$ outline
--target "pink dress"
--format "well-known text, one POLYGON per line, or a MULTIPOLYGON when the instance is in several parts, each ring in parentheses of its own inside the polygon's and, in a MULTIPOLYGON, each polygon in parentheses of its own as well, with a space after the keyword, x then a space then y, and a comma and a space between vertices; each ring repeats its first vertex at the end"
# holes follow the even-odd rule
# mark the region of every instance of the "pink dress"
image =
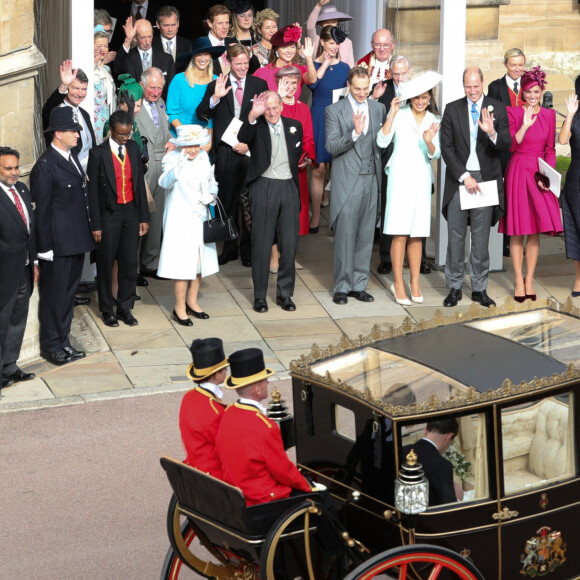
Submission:
POLYGON ((506 170, 505 179, 505 203, 506 211, 500 222, 499 232, 511 235, 524 235, 540 233, 555 235, 563 231, 558 199, 553 193, 540 190, 534 178, 534 174, 538 169, 538 158, 544 159, 550 166, 555 167, 556 160, 555 151, 555 133, 556 115, 554 110, 540 108, 536 121, 527 131, 521 144, 516 143, 515 135, 523 123, 524 107, 507 107, 512 143, 511 149, 512 155, 506 170))
MULTIPOLYGON (((275 73, 282 67, 277 67, 272 64, 270 64, 255 71, 253 75, 267 81, 269 90, 277 92, 279 90, 275 80, 275 73)), ((302 78, 307 71, 307 65, 300 65, 296 64, 295 66, 300 69, 302 75, 298 82, 298 86, 296 92, 298 97, 301 93, 303 81, 302 78)))

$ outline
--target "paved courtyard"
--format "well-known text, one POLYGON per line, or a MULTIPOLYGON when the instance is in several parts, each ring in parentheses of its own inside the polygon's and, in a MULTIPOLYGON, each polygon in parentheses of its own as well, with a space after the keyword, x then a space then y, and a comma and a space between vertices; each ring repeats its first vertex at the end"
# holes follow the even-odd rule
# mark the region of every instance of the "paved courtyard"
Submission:
MULTIPOLYGON (((369 292, 375 296, 375 302, 367 304, 350 299, 347 306, 337 306, 332 301, 332 256, 333 238, 327 227, 321 227, 319 235, 307 235, 300 239, 297 259, 304 269, 298 271, 294 299, 298 309, 294 312, 285 312, 275 304, 275 275, 270 276, 269 313, 254 313, 251 271, 239 262, 225 265, 218 274, 202 280, 199 302, 211 318, 207 320, 194 320, 193 327, 183 327, 172 321, 173 297, 173 281, 150 280, 148 288, 137 288, 142 300, 136 303, 134 313, 139 321, 138 327, 130 328, 121 323, 118 328, 105 327, 99 315, 96 292, 91 294, 92 304, 75 309, 73 332, 75 346, 87 351, 87 358, 62 367, 55 367, 41 359, 20 362, 22 367, 37 374, 34 380, 3 389, 0 399, 0 411, 78 403, 91 400, 186 389, 192 386, 184 374, 191 358, 188 346, 194 338, 217 336, 224 340, 226 353, 248 347, 260 347, 264 352, 267 365, 274 369, 280 379, 287 378, 290 361, 308 352, 314 343, 322 347, 337 343, 343 334, 353 338, 370 333, 374 325, 400 326, 407 316, 415 320, 430 319, 438 308, 448 315, 463 312, 472 307, 469 290, 465 291, 463 301, 455 309, 443 309, 442 302, 447 293, 443 271, 435 271, 422 277, 423 304, 404 307, 395 304, 388 289, 392 282, 392 275, 383 276, 376 273, 378 245, 374 248, 369 292)), ((563 238, 543 236, 541 254, 537 271, 536 291, 539 299, 552 297, 562 303, 569 298, 574 276, 573 264, 565 259, 563 238)), ((514 291, 510 258, 504 260, 505 271, 491 273, 487 293, 500 305, 514 291)))

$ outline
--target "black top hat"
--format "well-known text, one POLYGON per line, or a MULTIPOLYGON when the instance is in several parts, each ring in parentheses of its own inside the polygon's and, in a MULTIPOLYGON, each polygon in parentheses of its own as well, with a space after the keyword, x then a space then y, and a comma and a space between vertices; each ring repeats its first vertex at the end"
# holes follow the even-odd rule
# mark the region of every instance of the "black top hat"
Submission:
POLYGON ((189 61, 193 55, 204 53, 209 53, 213 59, 217 58, 223 54, 227 49, 225 46, 212 46, 208 36, 203 36, 193 41, 192 44, 191 50, 178 56, 176 60, 181 63, 189 61))
POLYGON ((71 107, 66 106, 56 108, 51 111, 49 121, 49 127, 44 130, 44 132, 65 131, 82 131, 82 125, 79 124, 78 119, 78 112, 71 107))
POLYGON ((274 374, 274 371, 265 367, 262 349, 257 348, 248 348, 234 352, 227 358, 230 365, 230 376, 226 379, 225 386, 231 389, 237 389, 260 381, 274 374))
POLYGON ((198 339, 193 341, 190 347, 193 361, 189 366, 187 371, 187 375, 191 380, 200 381, 209 377, 216 372, 228 366, 228 362, 225 356, 222 339, 216 338, 208 338, 206 339, 198 339))

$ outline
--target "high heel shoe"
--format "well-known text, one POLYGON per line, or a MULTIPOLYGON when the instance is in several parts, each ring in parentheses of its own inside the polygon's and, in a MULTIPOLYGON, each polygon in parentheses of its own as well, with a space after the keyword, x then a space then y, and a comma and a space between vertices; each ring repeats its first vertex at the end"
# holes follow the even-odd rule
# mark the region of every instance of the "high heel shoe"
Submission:
POLYGON ((572 298, 580 297, 580 291, 578 291, 572 290, 571 293, 572 298))
POLYGON ((195 311, 190 307, 186 304, 186 310, 187 314, 195 317, 199 319, 207 319, 211 317, 206 313, 204 312, 199 312, 195 311))
POLYGON ((409 306, 412 304, 410 300, 406 298, 402 299, 399 299, 396 294, 394 283, 390 285, 390 290, 396 303, 400 305, 409 306))
POLYGON ((188 318, 184 319, 179 318, 175 310, 174 309, 172 313, 173 319, 174 321, 183 326, 193 326, 193 322, 188 318))
POLYGON ((515 287, 516 285, 514 283, 514 300, 519 303, 523 303, 525 301, 527 297, 526 295, 522 296, 517 296, 515 293, 515 287))
MULTIPOLYGON (((537 296, 534 292, 534 294, 529 294, 525 293, 525 299, 530 299, 528 300, 536 301, 537 300, 537 296)), ((525 276, 524 278, 524 285, 525 283, 525 276)))
POLYGON ((414 296, 412 293, 412 289, 411 291, 411 298, 412 302, 416 303, 421 304, 424 302, 424 298, 421 292, 419 296, 414 296))

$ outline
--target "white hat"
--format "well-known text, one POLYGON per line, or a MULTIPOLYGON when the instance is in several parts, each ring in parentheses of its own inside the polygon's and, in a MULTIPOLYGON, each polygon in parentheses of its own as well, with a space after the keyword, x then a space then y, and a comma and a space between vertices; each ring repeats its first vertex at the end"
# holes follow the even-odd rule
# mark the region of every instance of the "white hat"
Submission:
POLYGON ((442 80, 442 76, 438 73, 434 71, 426 71, 419 74, 410 80, 399 85, 399 97, 404 100, 407 100, 420 95, 434 88, 442 80))
POLYGON ((180 147, 199 145, 202 146, 210 142, 210 135, 207 129, 202 127, 199 125, 181 125, 176 128, 177 137, 170 139, 170 143, 180 147))

